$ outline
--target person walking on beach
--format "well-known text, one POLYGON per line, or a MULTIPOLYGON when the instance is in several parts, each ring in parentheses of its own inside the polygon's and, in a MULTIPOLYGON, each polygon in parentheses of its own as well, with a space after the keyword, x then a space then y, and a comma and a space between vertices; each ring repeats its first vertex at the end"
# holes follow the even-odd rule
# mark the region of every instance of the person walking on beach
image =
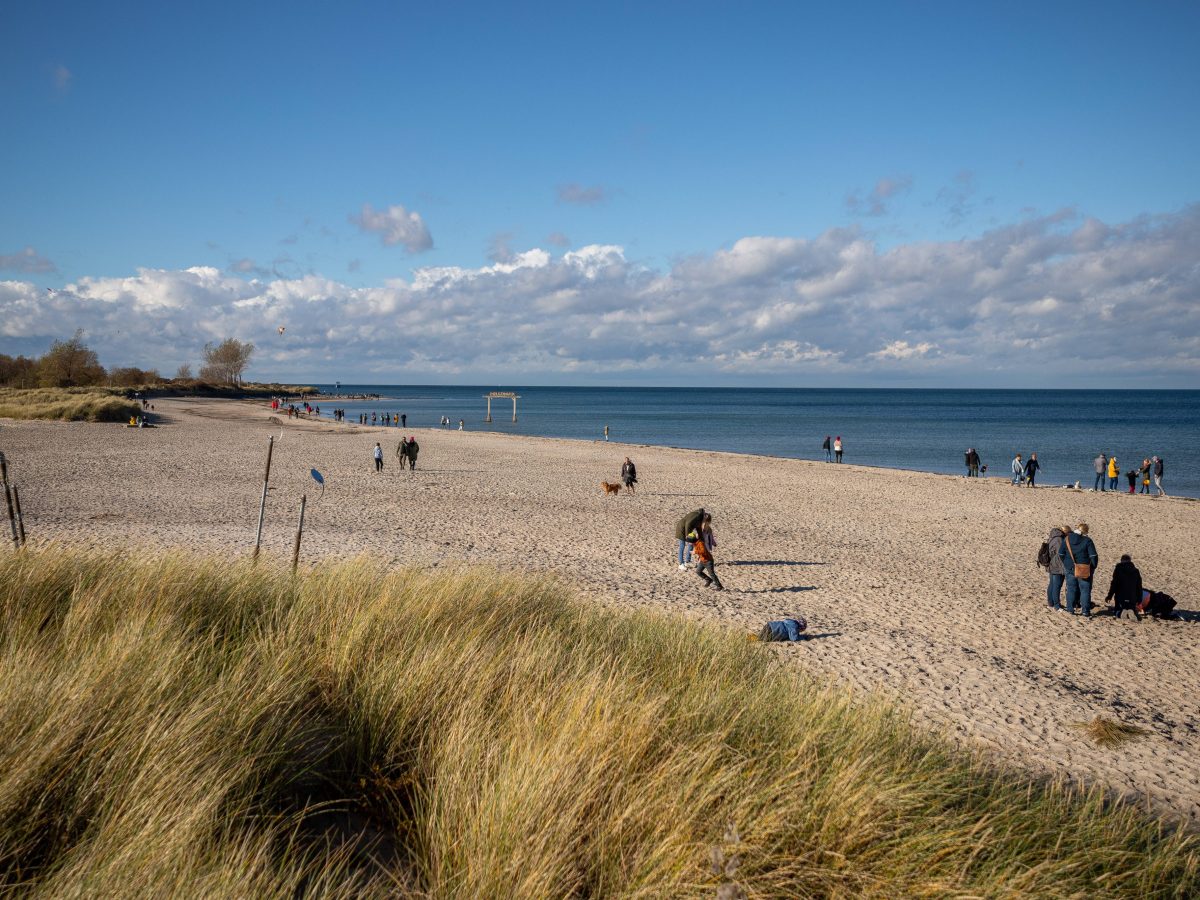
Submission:
POLYGON ((1117 458, 1114 456, 1108 460, 1108 469, 1109 489, 1116 492, 1118 485, 1118 480, 1120 473, 1120 468, 1117 458))
POLYGON ((1038 461, 1036 452, 1032 452, 1025 466, 1025 475, 1028 488, 1034 488, 1037 473, 1040 468, 1040 464, 1038 461))
POLYGON ((715 562, 714 553, 716 545, 716 539, 711 526, 711 515, 705 512, 700 528, 690 534, 694 541, 693 548, 697 560, 696 571, 697 575, 708 585, 719 591, 724 589, 715 570, 715 562))
POLYGON ((383 470, 383 452, 380 444, 378 441, 375 445, 373 452, 375 471, 380 474, 383 470))
POLYGON ((968 477, 980 478, 980 456, 975 448, 970 448, 968 452, 968 477))
POLYGON ((604 427, 604 438, 606 442, 609 441, 609 426, 606 424, 604 427))
POLYGON ((972 477, 972 449, 968 448, 964 453, 964 463, 967 470, 967 476, 968 478, 972 477))
POLYGON ((841 436, 836 436, 834 443, 834 451, 837 463, 841 463, 843 455, 843 445, 841 436))
POLYGON ((1162 481, 1164 470, 1164 466, 1163 459, 1158 456, 1153 456, 1153 468, 1154 484, 1158 492, 1157 496, 1162 497, 1167 496, 1165 491, 1162 487, 1162 481))
POLYGON ((621 478, 627 491, 631 494, 636 493, 635 486, 637 480, 636 465, 631 461, 630 457, 626 456, 621 471, 621 478))
POLYGON ((704 508, 699 508, 688 513, 678 520, 675 526, 675 534, 678 545, 678 566, 681 571, 686 571, 692 557, 692 545, 687 536, 702 523, 705 513, 704 508))
POLYGON ((1106 477, 1108 477, 1109 463, 1108 459, 1105 453, 1101 452, 1093 461, 1095 473, 1095 478, 1093 491, 1105 492, 1106 477))
POLYGON ((822 448, 825 452, 827 462, 832 462, 831 441, 831 436, 827 435, 823 441, 822 448))
POLYGON ((406 428, 406 422, 407 418, 406 414, 402 413, 400 417, 401 425, 402 428, 406 428))
POLYGON ((1086 523, 1079 523, 1075 530, 1066 535, 1059 553, 1064 567, 1066 595, 1066 612, 1074 614, 1075 604, 1079 602, 1081 615, 1085 618, 1089 618, 1091 613, 1091 599, 1092 581, 1098 562, 1098 555, 1093 541, 1088 535, 1088 527, 1086 523))
POLYGON ((463 431, 465 427, 464 419, 460 419, 459 422, 459 426, 458 430, 463 431))
POLYGON ((409 459, 410 474, 415 472, 419 450, 419 446, 414 437, 409 436, 407 442, 408 455, 409 459))
POLYGON ((1140 471, 1142 480, 1141 487, 1138 494, 1150 494, 1150 489, 1151 469, 1152 465, 1149 458, 1144 458, 1140 471))
POLYGON ((1053 610, 1062 610, 1061 599, 1062 590, 1065 579, 1065 568, 1060 555, 1065 536, 1070 533, 1070 527, 1064 526, 1052 528, 1047 541, 1050 559, 1048 567, 1049 581, 1047 588, 1047 600, 1049 608, 1053 610))
POLYGON ((402 437, 397 446, 395 452, 401 470, 404 470, 409 459, 409 453, 406 441, 402 437))
POLYGON ((1020 453, 1017 453, 1011 464, 1012 478, 1012 485, 1018 485, 1024 480, 1024 465, 1022 461, 1022 457, 1020 453))

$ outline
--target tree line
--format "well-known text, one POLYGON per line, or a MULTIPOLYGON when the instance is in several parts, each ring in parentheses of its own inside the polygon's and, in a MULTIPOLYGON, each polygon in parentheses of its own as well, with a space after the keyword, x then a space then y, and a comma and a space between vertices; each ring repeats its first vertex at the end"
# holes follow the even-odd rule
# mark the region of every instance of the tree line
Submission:
MULTIPOLYGON (((85 344, 82 331, 77 331, 70 339, 54 341, 49 350, 42 357, 11 356, 0 353, 0 386, 19 388, 56 388, 90 386, 136 387, 167 382, 156 369, 142 369, 131 366, 107 369, 100 363, 96 353, 85 344)), ((239 386, 243 383, 243 375, 255 350, 254 343, 228 338, 218 343, 205 343, 198 375, 194 377, 190 364, 181 365, 172 380, 190 382, 194 381, 239 386)))

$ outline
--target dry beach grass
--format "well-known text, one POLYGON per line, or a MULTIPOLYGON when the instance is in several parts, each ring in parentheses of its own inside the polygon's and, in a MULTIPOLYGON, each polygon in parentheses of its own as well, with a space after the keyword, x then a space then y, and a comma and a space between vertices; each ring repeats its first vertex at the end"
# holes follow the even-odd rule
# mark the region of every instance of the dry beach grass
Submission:
POLYGON ((712 896, 723 880, 756 897, 934 896, 1183 897, 1200 890, 1200 846, 1194 836, 1161 828, 1134 808, 995 768, 912 728, 894 707, 786 668, 760 646, 729 638, 727 630, 658 613, 614 611, 576 600, 555 580, 477 570, 386 572, 369 560, 319 567, 294 579, 281 566, 194 557, 82 553, 50 548, 0 555, 0 886, 34 896, 374 897, 712 896), (728 874, 712 872, 712 857, 739 860, 728 874))
POLYGON ((150 431, 81 423, 15 422, 0 426, 0 448, 7 452, 33 541, 58 540, 82 547, 188 547, 232 559, 247 556, 253 540, 267 434, 278 435, 264 543, 268 557, 287 558, 301 491, 310 492, 303 561, 312 568, 367 552, 381 571, 397 564, 436 567, 473 564, 562 577, 579 596, 609 609, 661 609, 755 633, 767 618, 805 614, 814 640, 768 648, 779 660, 865 691, 882 690, 910 709, 916 722, 1035 772, 1097 783, 1192 825, 1200 806, 1200 667, 1196 665, 1197 622, 1082 621, 1045 610, 1044 578, 1032 560, 1051 525, 1087 520, 1100 550, 1099 594, 1120 552, 1132 553, 1149 586, 1170 592, 1190 611, 1200 596, 1200 503, 1050 489, 1023 490, 1001 482, 726 454, 413 428, 422 448, 417 476, 400 475, 390 450, 398 431, 295 422, 273 427, 264 404, 193 400, 155 400, 164 424, 150 431), (724 594, 702 590, 696 577, 675 568, 672 525, 681 512, 702 505, 715 512, 724 594), (1100 716, 1144 728, 1148 734, 1115 750, 1098 745, 1073 726, 1100 716), (637 496, 604 497, 598 481, 614 479, 624 454, 632 455, 642 476, 637 496), (369 450, 380 439, 388 449, 386 472, 374 475, 369 450), (309 468, 321 468, 328 483, 323 500, 314 498, 309 468))

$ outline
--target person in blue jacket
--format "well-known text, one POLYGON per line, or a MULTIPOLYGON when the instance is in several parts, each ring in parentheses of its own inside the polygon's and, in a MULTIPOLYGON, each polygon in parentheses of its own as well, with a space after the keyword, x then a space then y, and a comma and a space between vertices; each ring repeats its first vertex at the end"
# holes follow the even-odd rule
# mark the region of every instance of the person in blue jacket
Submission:
POLYGON ((1088 527, 1086 523, 1080 523, 1073 531, 1066 536, 1059 550, 1059 556, 1064 568, 1066 593, 1066 612, 1073 614, 1076 600, 1080 601, 1080 612, 1083 617, 1089 618, 1091 614, 1091 595, 1092 581, 1098 562, 1098 554, 1094 543, 1088 535, 1088 527), (1087 575, 1076 574, 1076 565, 1086 565, 1091 568, 1087 575))

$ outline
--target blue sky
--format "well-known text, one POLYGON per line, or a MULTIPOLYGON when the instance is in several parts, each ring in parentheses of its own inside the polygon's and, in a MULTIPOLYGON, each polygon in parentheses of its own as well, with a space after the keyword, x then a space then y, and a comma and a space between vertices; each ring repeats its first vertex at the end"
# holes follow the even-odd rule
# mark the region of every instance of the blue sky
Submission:
POLYGON ((35 352, 72 325, 83 327, 107 364, 141 362, 169 370, 198 352, 186 342, 233 334, 259 343, 258 374, 279 377, 658 383, 702 373, 717 383, 1040 383, 1043 372, 1091 383, 1098 363, 1114 382, 1186 387, 1198 373, 1196 202, 1200 201, 1199 4, 634 4, 572 10, 563 5, 257 4, 11 4, 0 16, 0 267, 0 352, 35 352), (1146 344, 1139 367, 1124 371, 1120 341, 1099 338, 1091 355, 1065 353, 1074 323, 1107 321, 1119 336, 1149 311, 1171 318, 1175 344, 1146 344), (398 345, 394 334, 415 323, 444 342, 445 352, 398 345), (948 254, 994 274, 946 281, 935 262, 948 254), (683 337, 695 318, 663 316, 664 308, 728 322, 725 333, 683 337), (469 323, 513 324, 517 346, 506 351, 469 323), (267 343, 277 321, 304 335, 284 347, 267 343), (758 268, 711 269, 775 253, 758 268), (1039 327, 1022 331, 997 323, 1025 318, 1039 327), (996 260, 1025 255, 1022 269, 996 260))

